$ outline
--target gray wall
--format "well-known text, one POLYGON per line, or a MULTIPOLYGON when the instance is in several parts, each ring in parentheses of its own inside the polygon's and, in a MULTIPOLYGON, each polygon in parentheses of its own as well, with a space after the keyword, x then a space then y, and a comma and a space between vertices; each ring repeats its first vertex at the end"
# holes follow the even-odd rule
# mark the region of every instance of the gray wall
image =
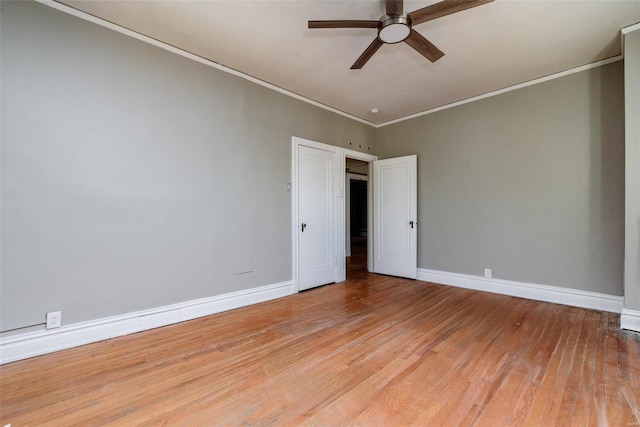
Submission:
POLYGON ((66 324, 291 280, 291 194, 285 190, 291 167, 291 135, 341 146, 375 148, 375 129, 33 2, 1 2, 2 149, 1 153, 2 223, 1 329, 42 322, 46 312, 61 309, 66 324), (233 275, 234 252, 253 251, 253 273, 233 275))
POLYGON ((636 30, 625 35, 625 98, 626 130, 626 183, 625 190, 626 194, 625 219, 625 268, 624 272, 625 308, 632 310, 640 310, 640 119, 640 31, 636 30))
POLYGON ((483 276, 483 268, 491 268, 495 278, 566 287, 617 295, 623 295, 622 281, 624 236, 624 121, 623 63, 619 62, 382 128, 378 131, 378 155, 383 158, 412 154, 418 154, 419 222, 418 265, 422 268, 483 276))
MULTIPOLYGON (((375 154, 377 136, 381 158, 418 153, 419 177, 419 267, 481 276, 483 268, 492 268, 495 277, 622 295, 624 196, 623 66, 621 62, 376 130, 138 41, 32 2, 0 2, 2 120, 1 139, 1 248, 0 327, 4 329, 43 321, 45 312, 60 309, 67 324, 205 297, 291 279, 290 193, 285 190, 290 176, 290 137, 294 135, 349 148, 361 145, 375 154), (253 273, 233 275, 233 253, 253 251, 253 273)), ((640 284, 632 290, 634 305, 626 307, 640 309, 640 284)))

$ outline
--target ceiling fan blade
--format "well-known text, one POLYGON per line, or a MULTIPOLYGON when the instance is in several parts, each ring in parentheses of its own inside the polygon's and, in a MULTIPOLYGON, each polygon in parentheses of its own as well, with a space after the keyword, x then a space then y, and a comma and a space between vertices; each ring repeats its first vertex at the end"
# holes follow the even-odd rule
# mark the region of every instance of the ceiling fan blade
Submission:
POLYGON ((389 15, 402 15, 403 13, 403 0, 385 0, 386 10, 386 14, 389 15))
POLYGON ((435 62, 445 54, 440 50, 432 43, 425 38, 415 30, 411 29, 410 34, 404 41, 408 44, 414 49, 424 56, 432 62, 435 62))
POLYGON ((376 37, 373 42, 372 42, 355 62, 351 67, 351 69, 361 69, 367 62, 377 51, 384 43, 380 39, 376 37))
POLYGON ((311 29, 334 28, 377 28, 380 21, 358 20, 324 20, 322 21, 308 21, 308 28, 311 29))
POLYGON ((445 0, 440 2, 412 12, 408 14, 413 25, 416 25, 431 20, 458 12, 492 2, 495 0, 445 0))

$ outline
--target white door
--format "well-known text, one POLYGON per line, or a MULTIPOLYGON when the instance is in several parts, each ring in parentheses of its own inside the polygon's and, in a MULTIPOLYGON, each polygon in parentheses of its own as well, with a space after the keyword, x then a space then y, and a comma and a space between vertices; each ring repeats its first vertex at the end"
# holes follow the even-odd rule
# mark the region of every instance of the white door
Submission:
POLYGON ((374 272, 384 274, 415 279, 417 272, 417 155, 373 161, 374 218, 374 272))
POLYGON ((335 225, 335 189, 336 177, 334 153, 327 151, 304 146, 300 146, 298 153, 298 213, 299 223, 297 229, 298 235, 299 263, 299 273, 298 288, 302 290, 329 283, 336 282, 336 260, 334 235, 335 225))

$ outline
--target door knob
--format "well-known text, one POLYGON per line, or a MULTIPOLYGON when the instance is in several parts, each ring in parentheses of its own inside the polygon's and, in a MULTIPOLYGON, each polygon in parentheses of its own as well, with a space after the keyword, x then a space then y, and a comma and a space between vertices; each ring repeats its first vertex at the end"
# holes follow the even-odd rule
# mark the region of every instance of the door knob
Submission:
POLYGON ((307 225, 304 223, 302 223, 301 226, 301 230, 303 233, 307 225))

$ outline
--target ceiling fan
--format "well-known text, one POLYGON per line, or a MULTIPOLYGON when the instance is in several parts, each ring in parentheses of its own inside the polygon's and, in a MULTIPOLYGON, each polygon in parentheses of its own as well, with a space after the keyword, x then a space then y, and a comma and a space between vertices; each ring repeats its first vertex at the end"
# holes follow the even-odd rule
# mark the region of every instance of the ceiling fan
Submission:
POLYGON ((370 20, 334 20, 308 21, 308 29, 337 28, 378 28, 378 35, 351 67, 351 69, 361 69, 383 44, 395 44, 403 41, 432 62, 438 61, 445 54, 428 40, 412 28, 415 25, 488 3, 495 0, 445 0, 403 15, 403 0, 385 0, 386 14, 376 21, 370 20))

